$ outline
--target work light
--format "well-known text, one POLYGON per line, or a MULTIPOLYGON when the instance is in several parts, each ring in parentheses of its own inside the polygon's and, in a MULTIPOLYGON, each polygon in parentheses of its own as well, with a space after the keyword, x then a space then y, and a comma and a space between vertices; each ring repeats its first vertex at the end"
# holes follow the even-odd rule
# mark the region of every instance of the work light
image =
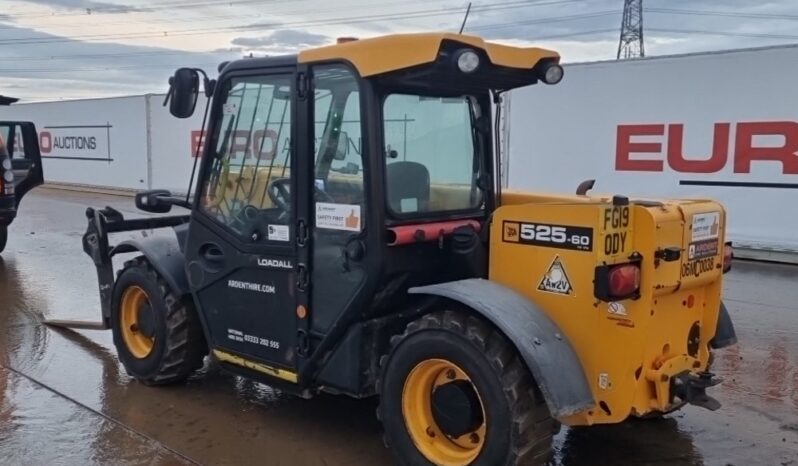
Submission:
POLYGON ((457 57, 457 65, 461 72, 468 74, 472 73, 477 70, 480 64, 480 59, 477 53, 472 50, 468 49, 460 52, 457 57))
POLYGON ((562 67, 558 64, 552 64, 545 68, 543 75, 543 81, 547 84, 553 85, 559 83, 563 77, 564 71, 562 67))
POLYGON ((6 158, 2 160, 2 166, 3 170, 12 170, 12 166, 11 161, 7 158, 6 158))
POLYGON ((4 172, 3 177, 6 182, 11 183, 14 181, 14 172, 9 170, 4 172))

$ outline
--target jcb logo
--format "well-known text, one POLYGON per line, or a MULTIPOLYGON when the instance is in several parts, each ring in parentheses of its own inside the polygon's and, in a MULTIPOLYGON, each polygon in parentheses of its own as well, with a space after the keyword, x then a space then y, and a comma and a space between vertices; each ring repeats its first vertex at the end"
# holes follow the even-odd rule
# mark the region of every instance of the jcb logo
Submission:
POLYGON ((510 222, 505 222, 503 232, 503 240, 509 242, 519 242, 519 230, 520 226, 518 223, 510 222))
POLYGON ((798 174, 798 122, 790 121, 775 121, 771 122, 740 122, 735 125, 733 141, 731 137, 732 123, 718 123, 714 125, 713 141, 710 155, 701 157, 686 157, 683 150, 684 124, 662 124, 618 125, 617 136, 615 169, 619 171, 639 171, 662 172, 664 168, 663 154, 671 170, 684 173, 715 173, 724 169, 732 156, 734 173, 746 174, 751 173, 751 167, 754 162, 777 162, 781 164, 783 174, 798 174), (763 144, 760 138, 773 138, 776 142, 769 145, 763 144))

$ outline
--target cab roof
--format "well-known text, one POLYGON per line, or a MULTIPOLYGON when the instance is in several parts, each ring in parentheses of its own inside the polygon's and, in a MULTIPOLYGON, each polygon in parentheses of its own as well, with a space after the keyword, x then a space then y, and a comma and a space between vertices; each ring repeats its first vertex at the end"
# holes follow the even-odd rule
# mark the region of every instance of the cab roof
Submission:
POLYGON ((418 33, 414 34, 397 34, 350 41, 306 50, 298 53, 298 63, 310 63, 337 60, 346 60, 356 68, 362 77, 368 77, 415 67, 436 62, 445 42, 459 43, 484 52, 492 64, 499 67, 522 70, 530 70, 544 60, 552 60, 558 62, 560 57, 555 51, 534 47, 517 47, 488 42, 476 36, 450 33, 418 33))
POLYGON ((241 59, 220 65, 226 71, 254 69, 265 67, 292 67, 298 64, 310 64, 345 61, 351 64, 362 78, 378 80, 383 86, 398 88, 413 88, 418 91, 436 95, 443 94, 457 95, 482 92, 488 89, 503 91, 537 83, 550 64, 559 62, 561 56, 555 51, 534 47, 518 47, 488 42, 476 36, 448 33, 418 33, 414 34, 397 34, 359 40, 352 40, 322 47, 305 50, 296 55, 241 59), (470 49, 477 53, 482 62, 476 71, 467 74, 457 69, 456 57, 466 49, 470 49))

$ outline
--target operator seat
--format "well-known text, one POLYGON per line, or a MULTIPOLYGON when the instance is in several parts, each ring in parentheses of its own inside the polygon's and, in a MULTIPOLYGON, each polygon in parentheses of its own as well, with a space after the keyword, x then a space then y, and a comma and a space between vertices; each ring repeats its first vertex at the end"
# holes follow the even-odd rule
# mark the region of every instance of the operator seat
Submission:
POLYGON ((429 210, 430 194, 430 176, 427 167, 421 163, 409 161, 397 161, 386 165, 387 194, 389 207, 396 213, 404 213, 424 212, 429 210))

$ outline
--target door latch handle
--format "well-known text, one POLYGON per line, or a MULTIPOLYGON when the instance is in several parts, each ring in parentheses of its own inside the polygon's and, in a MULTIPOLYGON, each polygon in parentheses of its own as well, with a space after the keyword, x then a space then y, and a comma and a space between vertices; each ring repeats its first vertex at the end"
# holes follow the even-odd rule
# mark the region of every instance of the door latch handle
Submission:
POLYGON ((682 249, 678 247, 665 247, 667 248, 658 249, 655 253, 655 258, 668 262, 678 261, 681 257, 682 249))
POLYGON ((307 289, 309 278, 308 270, 305 264, 297 264, 297 273, 296 286, 299 291, 304 291, 307 289))
POLYGON ((297 227, 296 240, 298 246, 303 247, 306 245, 309 234, 308 235, 308 230, 307 223, 303 220, 300 219, 297 223, 297 227))

